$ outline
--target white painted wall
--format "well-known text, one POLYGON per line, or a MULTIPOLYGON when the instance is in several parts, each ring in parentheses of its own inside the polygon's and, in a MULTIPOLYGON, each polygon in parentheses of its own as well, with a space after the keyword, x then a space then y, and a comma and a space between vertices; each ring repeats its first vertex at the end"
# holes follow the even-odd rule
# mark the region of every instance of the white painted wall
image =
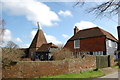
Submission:
POLYGON ((115 54, 115 52, 117 49, 117 42, 115 42, 109 39, 106 39, 106 52, 107 50, 106 54, 109 55, 114 55, 114 56, 115 60, 116 58, 117 57, 113 54, 115 54))

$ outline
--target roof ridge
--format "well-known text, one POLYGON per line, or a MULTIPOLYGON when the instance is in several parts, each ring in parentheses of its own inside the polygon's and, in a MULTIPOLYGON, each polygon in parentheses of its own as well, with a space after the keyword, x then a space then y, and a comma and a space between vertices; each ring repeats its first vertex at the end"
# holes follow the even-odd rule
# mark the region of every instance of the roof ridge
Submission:
MULTIPOLYGON (((38 33, 38 31, 37 31, 29 47, 31 47, 33 44, 33 42, 35 39, 36 38, 36 43, 37 41, 38 36, 37 39, 36 36, 38 33)), ((35 45, 35 47, 36 47, 36 46, 35 45)))
POLYGON ((102 29, 97 26, 97 27, 88 28, 88 29, 79 30, 79 32, 78 32, 69 39, 70 40, 78 39, 79 37, 79 39, 82 38, 86 38, 98 36, 105 36, 110 39, 116 41, 118 40, 110 33, 102 29))
MULTIPOLYGON (((38 28, 37 34, 35 36, 38 36, 39 32, 39 30, 38 28)), ((36 37, 36 41, 37 42, 38 41, 38 37, 36 37)), ((37 43, 36 44, 37 47, 37 43)), ((35 37, 34 37, 34 38, 35 38, 35 37)))
MULTIPOLYGON (((105 34, 103 33, 106 32, 108 33, 107 31, 103 30, 103 29, 98 27, 98 28, 102 33, 104 36, 105 34), (104 31, 104 32, 103 32, 103 31, 104 31)), ((109 33, 109 34, 110 34, 111 33, 109 33)))
POLYGON ((117 39, 111 33, 102 29, 103 29, 98 27, 99 29, 102 33, 107 36, 104 32, 108 33, 109 35, 111 35, 116 41, 117 39), (103 32, 104 31, 104 32, 103 32))
POLYGON ((100 31, 104 32, 102 31, 104 31, 110 34, 108 31, 103 30, 103 29, 98 27, 100 31))
POLYGON ((99 28, 98 26, 96 27, 95 27, 84 29, 78 31, 83 31, 92 29, 99 28))

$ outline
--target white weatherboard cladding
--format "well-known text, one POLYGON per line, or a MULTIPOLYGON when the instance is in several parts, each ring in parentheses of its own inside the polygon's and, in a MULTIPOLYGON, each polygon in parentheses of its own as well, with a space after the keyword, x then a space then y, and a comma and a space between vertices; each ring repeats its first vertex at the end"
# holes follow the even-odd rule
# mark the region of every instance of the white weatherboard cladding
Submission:
POLYGON ((106 54, 109 55, 114 55, 116 50, 117 50, 117 42, 115 42, 109 39, 106 39, 106 54))
POLYGON ((51 48, 50 47, 49 52, 53 52, 59 49, 55 48, 51 48))

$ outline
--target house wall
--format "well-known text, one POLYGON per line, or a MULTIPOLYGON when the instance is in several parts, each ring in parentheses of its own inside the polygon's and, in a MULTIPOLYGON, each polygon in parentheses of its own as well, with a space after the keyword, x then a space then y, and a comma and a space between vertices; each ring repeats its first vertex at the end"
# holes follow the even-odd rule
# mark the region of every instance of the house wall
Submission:
MULTIPOLYGON (((117 52, 117 42, 115 42, 109 39, 106 39, 106 51, 107 55, 114 55, 115 53, 116 50, 117 52)), ((118 57, 114 56, 115 59, 118 57)))
POLYGON ((29 56, 30 58, 34 58, 35 55, 37 50, 39 49, 37 48, 29 48, 29 56))
POLYGON ((117 43, 111 40, 107 39, 106 40, 106 50, 108 55, 114 55, 114 54, 117 49, 117 43))
POLYGON ((49 53, 47 52, 37 52, 36 54, 38 55, 35 55, 39 57, 38 58, 42 61, 48 60, 49 53))
POLYGON ((49 52, 54 52, 59 49, 57 48, 51 48, 50 47, 49 52))
POLYGON ((29 53, 35 53, 38 49, 39 48, 29 48, 29 53))
POLYGON ((74 49, 74 41, 68 41, 64 47, 65 48, 67 48, 74 52, 85 51, 91 52, 100 51, 105 51, 106 48, 105 43, 105 36, 100 36, 102 37, 88 38, 84 39, 80 39, 80 48, 78 49, 74 49))

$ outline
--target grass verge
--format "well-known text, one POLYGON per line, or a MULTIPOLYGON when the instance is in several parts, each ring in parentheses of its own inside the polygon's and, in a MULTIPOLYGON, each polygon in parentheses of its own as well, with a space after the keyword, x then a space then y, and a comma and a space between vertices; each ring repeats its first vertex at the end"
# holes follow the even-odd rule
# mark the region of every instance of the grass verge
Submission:
POLYGON ((113 66, 112 68, 118 69, 120 67, 118 66, 113 66))
POLYGON ((61 75, 53 76, 46 76, 34 79, 29 79, 31 80, 35 80, 43 78, 93 78, 105 75, 104 73, 99 70, 94 70, 85 72, 77 73, 69 73, 61 75))

